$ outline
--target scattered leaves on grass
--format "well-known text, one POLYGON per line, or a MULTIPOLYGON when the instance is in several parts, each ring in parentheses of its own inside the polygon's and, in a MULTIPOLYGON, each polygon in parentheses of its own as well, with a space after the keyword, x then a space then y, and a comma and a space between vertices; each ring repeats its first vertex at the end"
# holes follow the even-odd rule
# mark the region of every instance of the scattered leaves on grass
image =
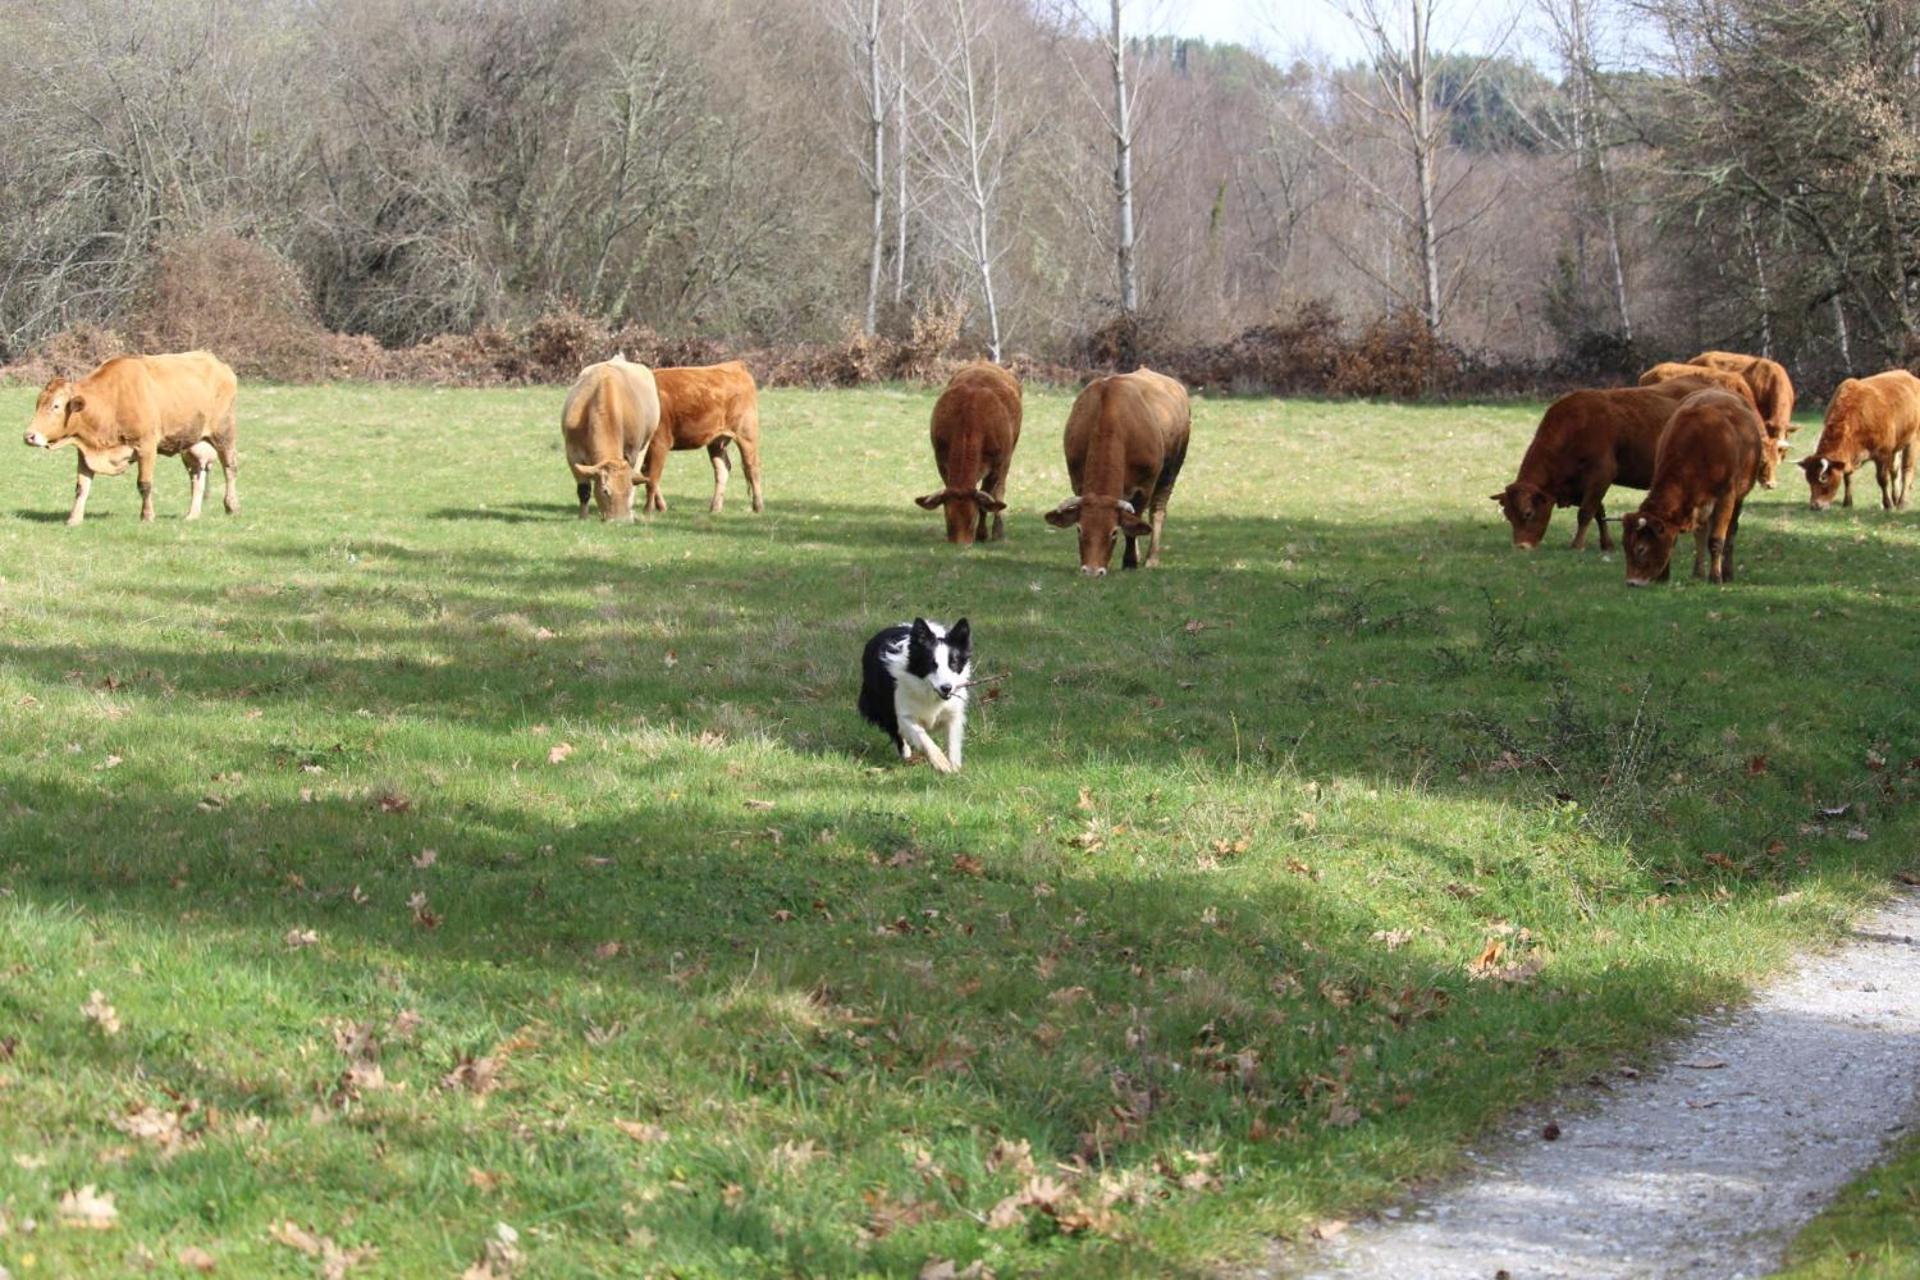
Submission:
POLYGON ((824 1150, 810 1138, 799 1141, 786 1141, 773 1148, 769 1155, 769 1161, 773 1168, 784 1173, 793 1173, 808 1166, 824 1154, 824 1150))
POLYGON ((70 1189, 61 1196, 56 1209, 56 1217, 61 1226, 78 1229, 107 1230, 117 1226, 118 1213, 112 1193, 99 1193, 94 1184, 87 1184, 75 1190, 70 1189))
POLYGON ((1009 1170, 1018 1176, 1027 1177, 1034 1173, 1036 1167, 1032 1157, 1030 1140, 1021 1139, 1016 1142, 1000 1138, 995 1144, 987 1158, 987 1169, 992 1172, 1009 1170))
POLYGON ((567 760, 575 750, 572 744, 563 741, 556 744, 549 750, 547 759, 550 765, 557 765, 567 760))
POLYGON ((179 1111, 163 1111, 149 1104, 112 1119, 111 1123, 117 1130, 157 1149, 165 1159, 176 1155, 199 1135, 187 1132, 182 1125, 183 1116, 199 1109, 197 1102, 189 1102, 179 1111))
POLYGON ((500 1085, 499 1073, 503 1065, 503 1057, 463 1055, 457 1061, 454 1069, 441 1078, 441 1087, 445 1090, 467 1092, 479 1098, 494 1092, 500 1085))
POLYGON ((423 848, 419 854, 410 860, 416 869, 426 869, 431 867, 437 862, 438 856, 437 850, 432 848, 423 848))
POLYGON ((318 944, 319 939, 316 931, 312 929, 301 929, 297 927, 288 931, 284 938, 285 944, 291 951, 318 944))
POLYGON ((917 1280, 994 1280, 994 1274, 980 1259, 960 1269, 953 1260, 940 1258, 929 1258, 919 1271, 917 1280))
POLYGON ((611 940, 597 946, 594 950, 595 957, 602 960, 609 960, 615 958, 621 953, 622 945, 618 940, 611 940))
POLYGON ((951 863, 951 870, 958 874, 974 877, 984 876, 985 868, 984 864, 980 859, 964 853, 955 855, 951 863))
POLYGON ((288 1219, 269 1227, 269 1238, 275 1242, 319 1261, 322 1280, 343 1280, 350 1269, 377 1256, 378 1248, 368 1245, 343 1250, 331 1237, 317 1236, 288 1219))
POLYGON ((204 1249, 191 1245, 180 1248, 175 1256, 179 1265, 185 1269, 205 1274, 214 1272, 217 1266, 215 1257, 204 1249))
POLYGON ((1370 936, 1370 940, 1382 944, 1388 952, 1396 951, 1413 937, 1412 931, 1404 929, 1380 930, 1373 932, 1370 936))
POLYGON ((381 812, 389 814, 403 814, 409 812, 413 806, 412 799, 396 789, 388 788, 377 792, 374 799, 381 812))
POLYGON ((480 1191, 490 1193, 499 1189, 506 1180, 506 1176, 500 1172, 471 1167, 466 1172, 466 1180, 469 1185, 480 1191))
POLYGON ((94 989, 91 993, 87 1001, 81 1008, 82 1015, 105 1036, 116 1036, 121 1031, 121 1024, 116 1011, 100 990, 94 989))

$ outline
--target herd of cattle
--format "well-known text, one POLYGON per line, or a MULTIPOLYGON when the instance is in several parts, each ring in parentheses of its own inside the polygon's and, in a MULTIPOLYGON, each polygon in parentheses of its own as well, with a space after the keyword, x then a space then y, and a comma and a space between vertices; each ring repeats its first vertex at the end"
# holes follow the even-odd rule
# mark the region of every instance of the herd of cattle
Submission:
MULTIPOLYGON (((1666 580, 1677 536, 1695 533, 1695 575, 1730 582, 1741 507, 1755 483, 1771 489, 1792 433, 1793 386, 1783 366, 1767 358, 1708 351, 1687 362, 1655 365, 1631 388, 1574 391, 1549 405, 1512 483, 1495 495, 1521 549, 1538 547, 1556 507, 1577 506, 1576 550, 1597 522, 1601 549, 1612 548, 1603 501, 1614 484, 1648 491, 1642 505, 1621 520, 1629 584, 1666 580)), ((638 486, 645 486, 644 510, 665 511, 660 484, 669 452, 704 448, 714 469, 711 511, 721 511, 730 471, 729 445, 738 451, 756 513, 762 509, 756 382, 744 364, 652 369, 620 357, 588 366, 572 385, 561 412, 564 449, 583 519, 594 504, 604 520, 631 520, 638 486)), ((190 520, 199 516, 212 463, 224 468, 226 510, 237 511, 233 371, 207 352, 113 358, 77 382, 56 377, 41 391, 25 443, 40 448, 75 445, 78 477, 68 524, 81 523, 94 475, 119 475, 137 461, 143 520, 153 520, 152 480, 157 457, 180 455, 191 480, 190 520)), ((1081 573, 1104 577, 1118 538, 1125 537, 1124 568, 1139 567, 1138 541, 1147 539, 1146 566, 1158 565, 1167 505, 1185 460, 1192 422, 1186 389, 1172 378, 1142 369, 1096 379, 1078 394, 1065 425, 1064 446, 1073 495, 1043 517, 1056 528, 1078 527, 1081 573)), ((995 364, 973 363, 955 373, 933 408, 931 435, 942 488, 914 500, 925 509, 943 508, 949 541, 962 545, 1003 538, 1006 483, 1022 423, 1022 390, 1014 375, 995 364)), ((1920 379, 1901 369, 1841 383, 1830 404, 1819 444, 1801 463, 1817 510, 1841 493, 1850 507, 1852 474, 1868 459, 1874 462, 1885 508, 1904 507, 1920 449, 1920 379)))
MULTIPOLYGON (((1578 507, 1574 549, 1584 548, 1589 523, 1599 523, 1601 550, 1612 548, 1602 501, 1613 484, 1648 490, 1641 507, 1621 520, 1628 584, 1637 586, 1668 579, 1673 547, 1680 533, 1695 533, 1695 574, 1720 583, 1734 578, 1734 548, 1742 505, 1755 483, 1771 489, 1792 434, 1793 387, 1784 367, 1769 358, 1710 350, 1687 362, 1655 364, 1634 388, 1575 391, 1550 404, 1511 484, 1491 497, 1502 507, 1518 548, 1537 548, 1556 506, 1578 507)), ((1902 368, 1842 383, 1831 400, 1818 445, 1801 463, 1815 510, 1828 508, 1838 490, 1851 507, 1851 476, 1865 461, 1872 459, 1886 509, 1904 507, 1920 444, 1920 380, 1902 368)))

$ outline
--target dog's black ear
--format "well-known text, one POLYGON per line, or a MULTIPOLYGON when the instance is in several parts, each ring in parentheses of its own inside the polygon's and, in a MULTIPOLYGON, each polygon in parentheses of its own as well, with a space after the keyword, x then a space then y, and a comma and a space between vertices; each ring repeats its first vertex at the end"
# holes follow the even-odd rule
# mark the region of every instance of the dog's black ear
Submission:
POLYGON ((962 617, 949 628, 946 639, 950 649, 963 654, 970 648, 970 629, 968 620, 962 617))
POLYGON ((910 631, 910 640, 913 644, 931 646, 935 640, 930 627, 924 618, 917 617, 912 620, 910 631))

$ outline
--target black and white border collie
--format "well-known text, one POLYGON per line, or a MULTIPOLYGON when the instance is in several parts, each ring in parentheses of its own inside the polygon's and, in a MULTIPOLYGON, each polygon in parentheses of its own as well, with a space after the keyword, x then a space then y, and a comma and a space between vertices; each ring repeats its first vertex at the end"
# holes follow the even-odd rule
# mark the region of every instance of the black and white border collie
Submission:
POLYGON ((865 647, 859 708, 864 717, 889 734, 903 761, 911 761, 916 746, 939 773, 957 772, 961 767, 971 661, 969 621, 960 618, 949 628, 918 618, 886 628, 872 637, 865 647), (947 735, 944 753, 930 735, 943 724, 947 735))

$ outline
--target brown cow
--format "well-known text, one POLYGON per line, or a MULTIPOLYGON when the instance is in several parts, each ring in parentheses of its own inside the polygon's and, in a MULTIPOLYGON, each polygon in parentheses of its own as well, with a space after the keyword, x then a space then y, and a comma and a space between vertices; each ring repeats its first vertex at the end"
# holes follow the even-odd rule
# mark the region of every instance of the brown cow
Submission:
POLYGON ((1081 573, 1091 576, 1106 576, 1115 535, 1124 532, 1127 542, 1122 568, 1138 568, 1137 539, 1150 538, 1146 567, 1158 566, 1167 503, 1183 466, 1190 438, 1190 407, 1187 392, 1178 381, 1144 368, 1131 373, 1097 379, 1082 391, 1072 407, 1064 435, 1064 448, 1074 497, 1044 515, 1048 523, 1061 529, 1078 525, 1081 573))
MULTIPOLYGON (((1714 385, 1741 398, 1765 418, 1752 386, 1746 378, 1729 370, 1679 362, 1663 362, 1648 369, 1639 377, 1639 385, 1645 386, 1678 378, 1706 378, 1714 385)), ((1779 464, 1791 450, 1786 434, 1776 435, 1769 429, 1770 446, 1766 451, 1760 483, 1763 488, 1771 490, 1777 486, 1779 464)))
POLYGON ((1796 429, 1792 421, 1795 398, 1794 388, 1784 366, 1768 358, 1723 351, 1707 351, 1694 356, 1688 364, 1736 373, 1748 383, 1753 392, 1757 409, 1771 438, 1781 441, 1788 440, 1796 429))
POLYGON ((737 446, 750 491, 752 511, 763 511, 758 445, 757 386, 745 364, 736 361, 709 366, 656 368, 653 372, 659 401, 659 423, 647 449, 644 467, 647 510, 665 512, 666 506, 659 486, 669 451, 705 448, 710 456, 714 473, 714 489, 709 511, 721 512, 730 469, 726 451, 729 440, 737 446))
POLYGON ((180 455, 190 477, 191 500, 186 519, 200 516, 208 472, 217 457, 225 477, 224 507, 230 513, 237 512, 235 436, 235 375, 227 365, 203 350, 190 353, 112 358, 77 382, 56 376, 41 391, 25 444, 46 449, 73 442, 78 452, 76 493, 67 524, 81 524, 94 475, 120 475, 136 459, 142 521, 154 520, 152 484, 157 457, 180 455))
POLYGON ((1851 474, 1865 459, 1872 458, 1885 509, 1902 508, 1906 505, 1920 447, 1920 379, 1900 368, 1861 379, 1847 379, 1840 384, 1829 405, 1821 437, 1812 454, 1800 463, 1809 483, 1811 506, 1820 511, 1831 505, 1837 488, 1844 487, 1844 506, 1852 507, 1851 474))
POLYGON ((1550 403, 1521 462, 1516 480, 1492 496, 1511 525, 1513 546, 1528 551, 1540 545, 1555 507, 1576 506, 1579 513, 1572 549, 1583 550, 1589 522, 1599 521, 1600 550, 1613 548, 1602 501, 1612 484, 1644 489, 1651 480, 1659 437, 1672 413, 1687 396, 1714 385, 1704 375, 1633 388, 1574 391, 1550 403))
POLYGON ((587 517, 590 499, 597 504, 602 520, 633 520, 634 476, 642 454, 659 426, 660 409, 653 371, 622 356, 584 368, 570 390, 563 407, 562 424, 564 451, 575 481, 581 520, 587 517))
POLYGON ((1671 554, 1679 533, 1695 531, 1695 577, 1704 573, 1714 583, 1732 582, 1734 575, 1734 547, 1743 502, 1759 478, 1768 441, 1765 424, 1745 399, 1715 388, 1690 395, 1674 412, 1659 442, 1653 477, 1641 507, 1621 520, 1628 586, 1640 586, 1669 579, 1671 554))
POLYGON ((924 510, 944 506, 948 541, 964 547, 976 541, 1002 540, 1005 535, 1002 513, 1010 462, 1018 440, 1022 416, 1022 391, 1015 375, 992 363, 978 362, 957 370, 933 408, 931 423, 932 445, 944 488, 914 500, 924 510), (990 536, 988 514, 992 515, 990 536))

